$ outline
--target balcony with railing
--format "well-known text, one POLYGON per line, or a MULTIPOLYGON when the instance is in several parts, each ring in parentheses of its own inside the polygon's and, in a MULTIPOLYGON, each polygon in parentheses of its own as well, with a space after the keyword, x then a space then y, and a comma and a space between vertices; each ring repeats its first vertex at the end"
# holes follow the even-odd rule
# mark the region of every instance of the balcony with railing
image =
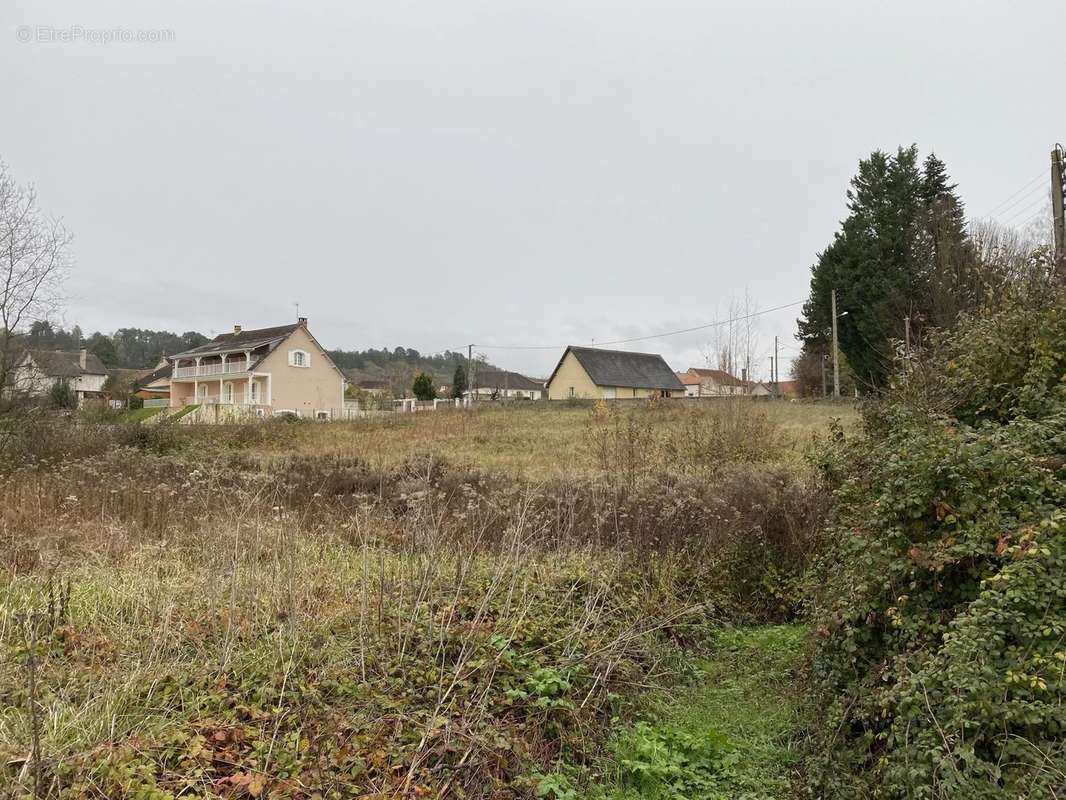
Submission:
POLYGON ((241 359, 232 361, 203 363, 198 365, 182 366, 174 367, 173 378, 209 378, 246 373, 248 364, 247 360, 241 359))

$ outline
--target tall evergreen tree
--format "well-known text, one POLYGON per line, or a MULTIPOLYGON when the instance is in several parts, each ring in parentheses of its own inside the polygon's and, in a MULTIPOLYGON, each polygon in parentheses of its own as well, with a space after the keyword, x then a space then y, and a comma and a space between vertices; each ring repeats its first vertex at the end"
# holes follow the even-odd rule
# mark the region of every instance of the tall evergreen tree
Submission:
POLYGON ((915 259, 914 241, 921 217, 921 175, 918 169, 916 147, 901 148, 892 156, 878 150, 862 161, 847 193, 849 214, 828 248, 822 252, 812 270, 811 293, 800 322, 800 337, 812 345, 824 346, 831 328, 830 293, 837 289, 838 323, 840 347, 859 381, 875 386, 882 385, 892 365, 891 338, 902 338, 902 319, 921 298, 921 271, 915 259))
POLYGON ((951 326, 960 312, 981 301, 973 248, 967 236, 964 209, 943 161, 931 154, 919 168, 916 145, 889 155, 878 151, 862 161, 847 193, 849 213, 829 246, 820 254, 812 270, 811 291, 800 321, 800 334, 805 350, 815 351, 826 347, 831 329, 830 294, 836 288, 839 313, 848 312, 838 320, 840 346, 859 381, 875 387, 884 383, 894 359, 893 340, 902 340, 908 323, 916 341, 925 325, 951 326))
POLYGON ((924 238, 920 244, 927 266, 928 323, 940 327, 952 326, 961 312, 982 305, 988 289, 982 285, 975 250, 967 234, 964 206, 956 191, 957 184, 951 183, 944 162, 931 153, 924 161, 921 192, 924 206, 924 238))

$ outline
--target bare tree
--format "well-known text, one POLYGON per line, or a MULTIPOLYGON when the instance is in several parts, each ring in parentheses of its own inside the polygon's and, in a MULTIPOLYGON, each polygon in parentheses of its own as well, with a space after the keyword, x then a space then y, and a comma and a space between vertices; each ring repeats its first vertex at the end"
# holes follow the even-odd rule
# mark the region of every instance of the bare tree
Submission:
POLYGON ((738 377, 745 373, 750 381, 759 372, 758 355, 760 348, 757 319, 754 315, 758 310, 754 301, 746 290, 743 297, 731 299, 723 323, 713 329, 711 340, 702 353, 709 367, 716 368, 738 377))
POLYGON ((59 220, 45 216, 38 207, 36 192, 32 187, 17 185, 4 163, 0 162, 0 394, 5 391, 12 377, 18 352, 17 337, 27 325, 53 314, 60 301, 60 291, 71 264, 69 249, 72 236, 59 220))
POLYGON ((1038 259, 1034 259, 1034 254, 1049 243, 1048 223, 1034 224, 1022 231, 991 221, 978 221, 971 223, 968 233, 973 247, 976 262, 970 295, 967 299, 969 308, 986 308, 996 306, 1012 287, 1043 281, 1046 277, 1038 259))

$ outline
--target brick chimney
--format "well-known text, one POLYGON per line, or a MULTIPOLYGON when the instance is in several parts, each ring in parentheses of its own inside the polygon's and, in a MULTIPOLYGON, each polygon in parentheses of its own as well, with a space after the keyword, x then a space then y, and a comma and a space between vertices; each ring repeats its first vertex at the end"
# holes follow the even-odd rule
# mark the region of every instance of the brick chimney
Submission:
POLYGON ((233 332, 236 336, 236 334, 240 334, 242 329, 241 325, 237 324, 236 323, 233 327, 233 332))
POLYGON ((88 352, 86 348, 81 348, 79 352, 79 364, 81 369, 84 370, 87 368, 87 356, 88 352))
POLYGON ((305 328, 307 327, 307 317, 298 317, 298 325, 305 328))

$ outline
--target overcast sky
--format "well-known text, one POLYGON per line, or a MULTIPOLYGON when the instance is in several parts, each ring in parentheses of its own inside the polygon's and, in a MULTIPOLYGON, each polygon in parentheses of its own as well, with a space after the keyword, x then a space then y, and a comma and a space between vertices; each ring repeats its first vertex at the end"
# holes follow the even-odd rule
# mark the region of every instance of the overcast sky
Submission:
MULTIPOLYGON (((727 316, 731 299, 748 293, 761 309, 805 299, 814 255, 827 244, 843 215, 847 181, 870 150, 915 142, 944 158, 972 214, 984 214, 1029 185, 1001 217, 1021 223, 1040 209, 1051 144, 1066 139, 1063 81, 1066 2, 1033 2, 651 2, 568 0, 564 2, 240 2, 125 3, 6 0, 0 8, 0 156, 20 181, 36 183, 42 203, 74 232, 76 265, 63 322, 108 332, 123 326, 211 332, 288 323, 299 308, 326 347, 413 347, 427 353, 474 343, 495 363, 541 376, 551 372, 558 350, 495 350, 487 345, 550 346, 627 338, 694 326, 727 316), (150 42, 95 41, 117 28, 122 36, 170 39, 150 42)), ((713 334, 703 332, 637 343, 632 348, 663 353, 677 370, 700 365, 713 334)), ((794 353, 795 307, 759 318, 763 373, 775 333, 783 338, 782 363, 794 353)))

